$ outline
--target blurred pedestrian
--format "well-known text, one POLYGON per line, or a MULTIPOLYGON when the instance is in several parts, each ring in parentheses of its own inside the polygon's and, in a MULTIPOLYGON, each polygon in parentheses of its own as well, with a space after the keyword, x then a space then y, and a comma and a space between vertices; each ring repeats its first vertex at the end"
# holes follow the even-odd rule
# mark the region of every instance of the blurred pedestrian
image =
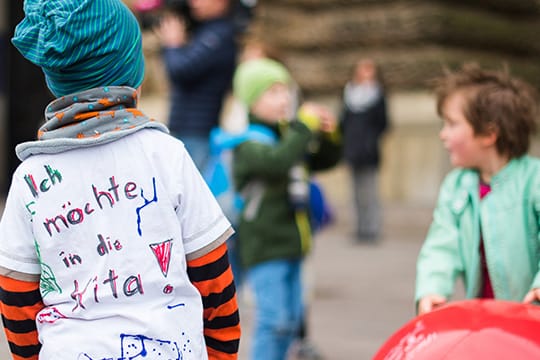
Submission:
POLYGON ((455 169, 447 175, 441 187, 431 226, 417 261, 416 296, 418 314, 426 313, 450 301, 457 278, 463 279, 467 298, 491 298, 529 303, 540 300, 540 227, 540 159, 527 155, 537 115, 537 95, 530 85, 509 75, 508 71, 488 71, 476 65, 466 65, 456 71, 448 72, 436 80, 437 109, 444 122, 439 135, 450 156, 450 160, 455 169))
POLYGON ((204 170, 209 154, 208 136, 211 129, 218 125, 225 96, 230 89, 232 78, 236 65, 237 48, 236 39, 236 27, 230 14, 231 0, 188 0, 189 13, 195 24, 192 31, 188 31, 186 21, 177 15, 167 14, 162 20, 157 32, 163 46, 163 58, 171 88, 169 126, 172 134, 183 141, 199 170, 204 170))
POLYGON ((271 59, 257 59, 244 62, 238 66, 234 79, 234 95, 248 107, 250 124, 263 127, 275 137, 275 143, 245 141, 235 149, 234 173, 237 190, 243 194, 245 201, 238 228, 238 241, 241 262, 246 272, 247 281, 253 292, 255 300, 255 322, 251 358, 259 360, 284 360, 292 342, 298 337, 304 310, 303 289, 301 270, 303 258, 311 248, 311 229, 309 219, 309 171, 324 169, 336 164, 340 157, 340 145, 336 141, 336 120, 329 110, 319 105, 310 103, 302 105, 297 113, 291 113, 291 76, 283 65, 271 59))
POLYGON ((378 183, 381 158, 380 151, 381 139, 388 126, 388 121, 385 94, 380 72, 373 59, 361 59, 355 66, 352 78, 346 85, 343 92, 343 103, 340 121, 343 136, 344 150, 344 157, 349 166, 352 177, 355 209, 356 231, 357 240, 361 242, 375 242, 380 235, 382 225, 378 183))
POLYGON ((238 350, 240 330, 233 276, 228 261, 226 241, 233 231, 181 142, 168 134, 166 126, 149 118, 137 108, 144 71, 141 32, 135 18, 121 0, 28 0, 24 2, 25 18, 16 28, 13 43, 27 59, 43 69, 49 89, 57 98, 45 108, 46 123, 38 130, 38 140, 19 144, 15 150, 22 162, 14 174, 0 225, 0 306, 7 339, 14 359, 124 359, 141 357, 179 359, 236 359, 238 350))

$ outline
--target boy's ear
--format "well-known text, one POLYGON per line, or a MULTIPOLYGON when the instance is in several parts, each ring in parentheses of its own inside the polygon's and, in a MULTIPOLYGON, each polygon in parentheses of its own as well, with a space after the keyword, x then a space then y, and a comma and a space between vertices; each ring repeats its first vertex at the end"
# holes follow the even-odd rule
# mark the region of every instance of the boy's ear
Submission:
POLYGON ((487 128, 486 132, 481 135, 482 139, 483 142, 485 146, 494 146, 498 138, 499 134, 499 129, 492 125, 487 128))

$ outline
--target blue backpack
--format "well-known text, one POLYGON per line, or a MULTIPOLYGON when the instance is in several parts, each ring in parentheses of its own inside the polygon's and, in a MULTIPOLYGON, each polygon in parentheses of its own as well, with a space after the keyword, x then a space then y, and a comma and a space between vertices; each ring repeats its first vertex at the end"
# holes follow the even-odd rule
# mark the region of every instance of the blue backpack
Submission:
MULTIPOLYGON (((255 124, 250 124, 244 132, 235 134, 226 131, 219 127, 213 128, 209 135, 210 147, 210 157, 206 168, 203 172, 203 176, 213 194, 216 198, 226 216, 232 224, 237 224, 244 205, 244 201, 241 195, 236 190, 234 185, 232 172, 233 162, 233 155, 235 147, 246 141, 254 141, 266 144, 274 144, 278 141, 274 132, 266 126, 255 124)), ((328 205, 321 188, 317 183, 311 180, 310 185, 309 209, 311 226, 314 232, 315 232, 332 222, 333 218, 332 212, 328 205)))
POLYGON ((232 172, 233 162, 233 152, 236 147, 246 141, 255 141, 266 144, 273 144, 277 141, 277 137, 269 128, 262 125, 254 124, 250 124, 244 132, 240 133, 231 133, 226 131, 219 127, 212 129, 209 136, 210 146, 210 156, 207 167, 203 172, 203 176, 226 216, 232 224, 236 224, 244 204, 242 197, 235 189, 232 172))

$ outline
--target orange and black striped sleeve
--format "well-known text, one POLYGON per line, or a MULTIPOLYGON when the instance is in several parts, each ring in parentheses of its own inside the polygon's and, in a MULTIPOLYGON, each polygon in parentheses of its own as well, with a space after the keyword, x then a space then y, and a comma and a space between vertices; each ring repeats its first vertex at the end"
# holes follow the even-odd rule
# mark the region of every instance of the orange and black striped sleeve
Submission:
POLYGON ((201 294, 204 308, 204 333, 209 360, 230 360, 237 359, 241 332, 240 328, 238 307, 232 271, 229 263, 226 243, 222 243, 219 247, 196 259, 188 261, 188 275, 191 281, 201 294))
POLYGON ((41 347, 38 337, 35 319, 38 312, 44 307, 39 289, 39 282, 32 282, 15 279, 0 275, 0 308, 4 329, 11 353, 14 360, 38 360, 39 351, 41 347))

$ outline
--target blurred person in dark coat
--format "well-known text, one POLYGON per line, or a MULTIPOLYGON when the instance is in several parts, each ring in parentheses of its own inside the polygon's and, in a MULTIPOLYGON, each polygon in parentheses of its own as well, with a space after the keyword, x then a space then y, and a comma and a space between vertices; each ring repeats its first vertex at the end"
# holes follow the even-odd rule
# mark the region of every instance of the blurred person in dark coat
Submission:
POLYGON ((352 176, 354 199, 356 210, 357 240, 361 242, 366 241, 371 242, 376 241, 380 234, 381 220, 378 181, 379 168, 381 159, 380 152, 380 140, 388 125, 385 94, 376 63, 371 59, 361 59, 355 66, 352 79, 345 86, 343 96, 343 106, 340 122, 344 144, 344 157, 350 168, 352 176))
POLYGON ((172 134, 184 142, 197 167, 201 170, 205 167, 209 154, 208 136, 211 129, 218 125, 224 98, 231 87, 233 74, 236 66, 237 46, 236 41, 237 29, 230 14, 231 0, 188 0, 189 13, 194 25, 188 32, 187 21, 179 16, 172 14, 164 16, 157 31, 163 47, 163 58, 171 88, 170 103, 169 127, 172 134))

